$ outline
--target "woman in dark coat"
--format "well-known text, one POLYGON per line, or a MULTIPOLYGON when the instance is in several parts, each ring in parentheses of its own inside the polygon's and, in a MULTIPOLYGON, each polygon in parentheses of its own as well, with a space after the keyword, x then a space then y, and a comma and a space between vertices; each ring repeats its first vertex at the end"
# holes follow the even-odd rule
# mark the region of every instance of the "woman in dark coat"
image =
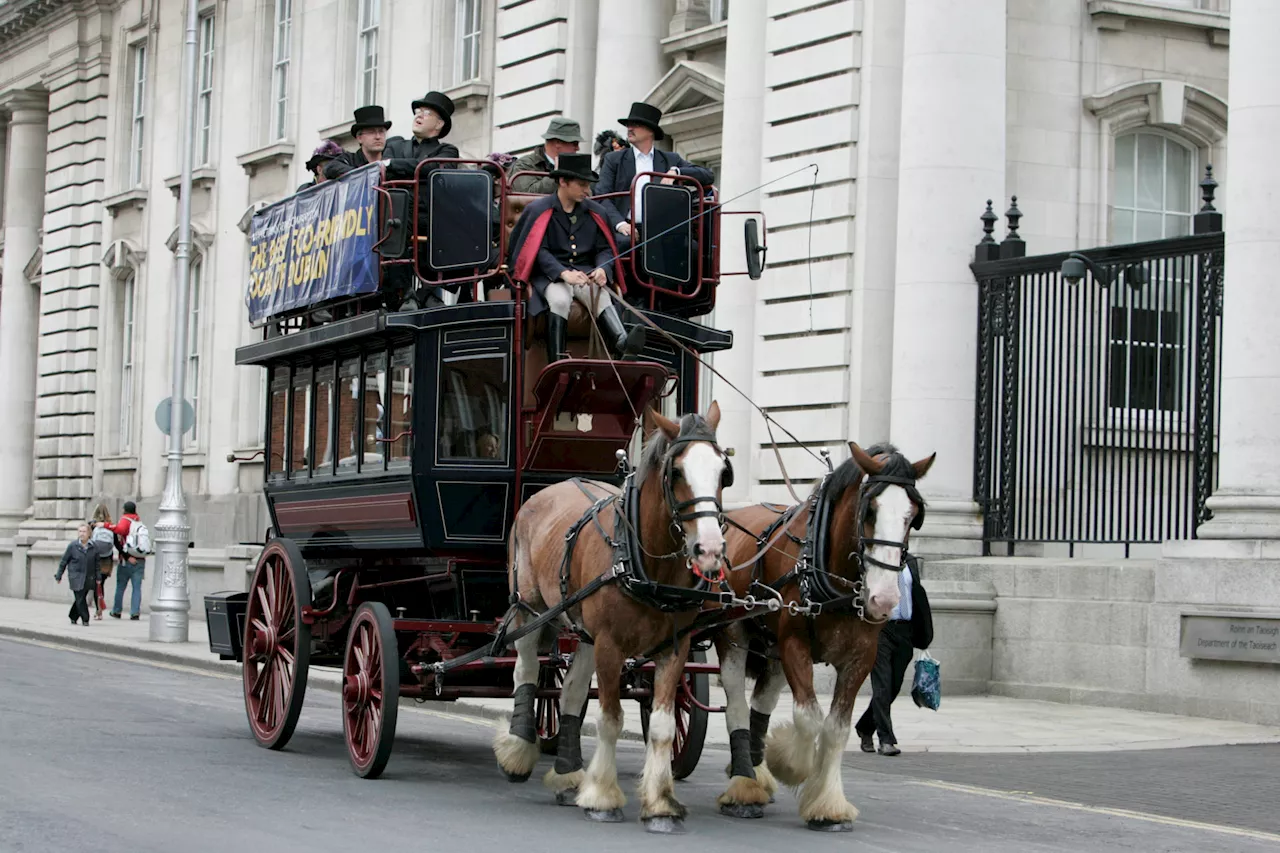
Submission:
POLYGON ((97 577, 98 561, 96 548, 90 541, 90 525, 84 521, 79 526, 77 539, 68 544, 55 575, 56 582, 61 583, 64 572, 68 574, 68 585, 75 597, 68 615, 73 625, 82 619, 85 626, 89 625, 89 609, 87 597, 95 588, 97 577))

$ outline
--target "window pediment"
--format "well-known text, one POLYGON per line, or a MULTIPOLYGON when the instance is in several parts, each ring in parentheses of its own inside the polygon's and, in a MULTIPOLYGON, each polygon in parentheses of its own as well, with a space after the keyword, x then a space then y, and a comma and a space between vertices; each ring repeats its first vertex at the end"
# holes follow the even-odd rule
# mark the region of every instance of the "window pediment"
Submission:
POLYGON ((1084 98, 1084 106, 1097 117, 1110 125, 1112 133, 1118 134, 1143 126, 1164 127, 1184 135, 1206 148, 1225 139, 1227 127, 1227 104, 1219 97, 1198 87, 1176 80, 1149 80, 1136 83, 1125 84, 1103 93, 1084 98))
POLYGON ((109 272, 112 277, 118 280, 122 280, 139 268, 147 253, 130 240, 122 239, 117 239, 110 244, 103 253, 102 264, 109 272))

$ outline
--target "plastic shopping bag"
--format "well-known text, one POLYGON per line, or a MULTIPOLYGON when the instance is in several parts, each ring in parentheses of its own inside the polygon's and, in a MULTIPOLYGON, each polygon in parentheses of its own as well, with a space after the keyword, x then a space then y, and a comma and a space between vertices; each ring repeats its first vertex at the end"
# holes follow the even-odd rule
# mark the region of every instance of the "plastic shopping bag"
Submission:
POLYGON ((916 705, 920 707, 926 707, 935 711, 939 708, 941 700, 940 677, 940 664, 926 651, 916 662, 911 695, 916 705))

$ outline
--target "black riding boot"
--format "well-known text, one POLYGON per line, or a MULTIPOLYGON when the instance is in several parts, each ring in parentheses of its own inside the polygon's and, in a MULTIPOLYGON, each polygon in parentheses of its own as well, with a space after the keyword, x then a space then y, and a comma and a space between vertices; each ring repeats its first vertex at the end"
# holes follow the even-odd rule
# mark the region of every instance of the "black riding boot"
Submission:
POLYGON ((550 364, 566 357, 567 320, 549 311, 547 315, 546 332, 547 362, 550 364))
POLYGON ((635 325, 628 331, 622 323, 615 305, 609 304, 598 316, 606 342, 615 357, 630 360, 638 357, 646 344, 646 331, 643 326, 635 325))

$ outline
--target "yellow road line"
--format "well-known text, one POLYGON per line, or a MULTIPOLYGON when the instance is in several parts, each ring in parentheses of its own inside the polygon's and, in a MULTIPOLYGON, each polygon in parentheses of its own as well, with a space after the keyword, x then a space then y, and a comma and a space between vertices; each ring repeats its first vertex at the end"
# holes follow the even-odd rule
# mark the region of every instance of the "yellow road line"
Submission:
POLYGON ((1103 807, 1045 797, 1023 792, 999 790, 933 780, 910 782, 912 784, 1020 803, 1056 807, 1093 814, 1123 818, 1181 828, 1193 829, 1269 842, 1280 842, 1280 834, 1262 831, 1183 819, 1117 808, 1103 807))

